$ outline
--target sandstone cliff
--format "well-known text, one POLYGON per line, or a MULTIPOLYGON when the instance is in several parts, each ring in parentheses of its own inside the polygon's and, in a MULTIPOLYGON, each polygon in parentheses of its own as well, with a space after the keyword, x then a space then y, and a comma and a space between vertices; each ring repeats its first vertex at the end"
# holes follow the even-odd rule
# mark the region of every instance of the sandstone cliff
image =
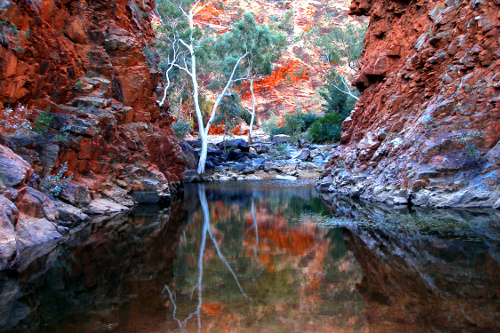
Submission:
POLYGON ((354 83, 362 92, 355 109, 343 124, 342 143, 333 156, 318 186, 325 191, 340 192, 348 195, 396 204, 428 205, 442 207, 500 206, 500 39, 500 2, 496 0, 451 1, 425 0, 413 1, 391 0, 354 0, 350 6, 351 14, 370 16, 370 25, 364 44, 361 67, 354 83))
MULTIPOLYGON (((67 162, 66 176, 73 175, 72 181, 60 194, 61 200, 94 213, 108 209, 105 202, 95 200, 101 197, 111 199, 124 206, 130 206, 138 202, 157 202, 170 197, 172 191, 183 178, 184 162, 171 126, 172 120, 168 108, 160 109, 155 104, 157 89, 162 74, 154 66, 155 61, 150 42, 154 36, 150 23, 155 1, 46 0, 20 1, 0 0, 0 124, 1 163, 0 202, 12 212, 6 211, 0 229, 8 231, 18 245, 24 247, 10 232, 19 229, 22 214, 51 221, 57 227, 58 216, 53 214, 48 217, 32 210, 25 196, 36 197, 49 205, 50 200, 40 193, 40 182, 57 172, 67 162), (18 172, 15 182, 6 181, 11 171, 18 172), (19 167, 13 170, 9 167, 14 164, 19 167)), ((2 251, 2 259, 13 259, 2 251)))

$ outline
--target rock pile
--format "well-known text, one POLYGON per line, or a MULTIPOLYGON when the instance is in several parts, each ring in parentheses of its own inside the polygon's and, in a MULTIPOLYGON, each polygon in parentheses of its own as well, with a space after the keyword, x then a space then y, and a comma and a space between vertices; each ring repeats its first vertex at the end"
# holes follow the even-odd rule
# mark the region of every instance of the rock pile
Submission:
POLYGON ((290 180, 309 178, 318 178, 324 167, 334 146, 330 145, 315 145, 305 141, 299 141, 298 145, 288 144, 286 136, 278 135, 271 140, 267 139, 256 139, 251 146, 243 139, 235 139, 209 144, 206 166, 207 175, 198 175, 196 170, 201 148, 201 140, 189 141, 181 143, 181 147, 189 164, 185 173, 185 182, 244 180, 261 180, 265 179, 290 180))

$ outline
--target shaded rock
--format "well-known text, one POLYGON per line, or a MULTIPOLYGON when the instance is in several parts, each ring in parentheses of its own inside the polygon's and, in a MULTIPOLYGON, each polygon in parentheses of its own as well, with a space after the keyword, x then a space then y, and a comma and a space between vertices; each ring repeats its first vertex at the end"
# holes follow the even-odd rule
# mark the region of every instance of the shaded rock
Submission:
POLYGON ((105 196, 118 203, 127 207, 131 207, 135 205, 136 203, 132 197, 128 194, 128 191, 122 188, 115 186, 111 187, 111 188, 103 190, 102 192, 105 196))
POLYGON ((92 199, 89 189, 85 186, 74 184, 68 184, 62 189, 60 196, 61 199, 68 202, 74 206, 80 207, 81 206, 83 207, 88 205, 92 199))
POLYGON ((272 138, 272 142, 275 144, 284 144, 288 143, 290 136, 283 134, 278 134, 280 135, 276 135, 272 138))
POLYGON ((494 87, 498 70, 498 38, 500 26, 492 22, 498 20, 498 6, 486 1, 480 1, 469 4, 446 1, 442 4, 420 1, 414 4, 404 1, 377 0, 373 1, 356 0, 351 2, 351 14, 370 16, 371 23, 365 37, 360 69, 354 83, 362 92, 355 108, 342 125, 341 144, 331 154, 326 167, 329 171, 323 175, 331 185, 328 190, 356 197, 396 204, 411 203, 415 205, 444 207, 455 206, 465 207, 494 206, 499 197, 498 178, 500 167, 496 161, 494 150, 500 139, 500 106, 497 102, 498 89, 494 87))
POLYGON ((14 227, 16 224, 19 212, 16 206, 10 201, 0 194, 0 270, 5 269, 10 262, 16 257, 18 245, 17 244, 16 235, 14 227))
POLYGON ((56 221, 58 218, 58 211, 53 201, 45 194, 30 187, 29 186, 26 190, 16 203, 16 204, 20 211, 29 216, 39 218, 45 218, 50 221, 56 221))
POLYGON ((75 227, 76 226, 83 222, 88 222, 91 218, 80 209, 62 202, 60 201, 55 201, 55 205, 56 205, 59 216, 59 223, 63 222, 62 224, 65 226, 75 227))
POLYGON ((231 150, 228 155, 227 159, 230 161, 239 161, 245 158, 246 155, 243 152, 235 150, 231 150))
POLYGON ((16 227, 17 239, 18 237, 19 251, 26 247, 29 247, 41 244, 62 237, 55 225, 51 222, 44 218, 40 218, 28 216, 23 214, 20 214, 16 227))
POLYGON ((21 187, 26 186, 28 182, 32 172, 31 166, 25 161, 8 148, 0 144, 0 180, 3 185, 9 187, 14 187, 20 189, 21 187))
POLYGON ((300 152, 293 156, 292 158, 297 159, 301 161, 306 161, 309 157, 311 152, 310 149, 306 148, 303 148, 300 152))
POLYGON ((235 139, 231 140, 227 140, 225 143, 223 142, 218 143, 217 145, 219 149, 223 149, 225 144, 226 149, 238 149, 242 152, 249 152, 249 147, 247 142, 243 139, 235 139))
POLYGON ((264 144, 260 143, 258 144, 254 144, 253 146, 255 149, 257 154, 263 154, 269 152, 270 148, 270 145, 268 144, 264 144))
POLYGON ((84 212, 89 215, 111 215, 127 211, 129 210, 129 208, 113 201, 108 199, 101 198, 97 199, 91 201, 88 206, 83 209, 84 212))

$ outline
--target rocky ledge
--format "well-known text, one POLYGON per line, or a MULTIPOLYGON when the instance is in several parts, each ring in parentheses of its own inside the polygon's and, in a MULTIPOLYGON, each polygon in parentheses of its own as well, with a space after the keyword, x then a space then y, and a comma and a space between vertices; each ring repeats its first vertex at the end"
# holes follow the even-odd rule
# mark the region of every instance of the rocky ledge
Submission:
POLYGON ((316 145, 300 139, 296 144, 288 144, 290 138, 285 135, 276 135, 272 139, 266 138, 255 139, 251 145, 243 139, 233 139, 209 144, 206 167, 207 171, 205 175, 199 175, 196 171, 201 148, 201 140, 186 141, 180 144, 186 158, 188 170, 185 171, 185 182, 218 181, 268 180, 272 179, 281 180, 313 179, 319 177, 328 161, 330 154, 336 145, 316 145))
POLYGON ((370 16, 370 24, 364 43, 361 66, 354 83, 362 93, 353 112, 343 123, 342 144, 336 149, 318 185, 320 190, 394 204, 443 207, 500 207, 500 39, 500 1, 484 0, 453 1, 449 0, 354 0, 351 4, 351 14, 370 16))

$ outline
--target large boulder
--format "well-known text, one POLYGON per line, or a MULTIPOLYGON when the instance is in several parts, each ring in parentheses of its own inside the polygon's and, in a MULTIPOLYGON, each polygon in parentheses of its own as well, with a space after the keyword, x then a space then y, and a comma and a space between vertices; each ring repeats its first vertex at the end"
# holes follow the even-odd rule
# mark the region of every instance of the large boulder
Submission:
POLYGON ((17 255, 17 241, 14 227, 17 221, 19 211, 15 205, 10 201, 0 194, 0 270, 5 269, 8 265, 17 255))
POLYGON ((226 140, 225 142, 221 142, 216 145, 220 148, 218 149, 222 149, 226 148, 226 150, 229 150, 238 149, 243 152, 249 152, 249 146, 247 142, 243 139, 234 139, 232 140, 226 140))

